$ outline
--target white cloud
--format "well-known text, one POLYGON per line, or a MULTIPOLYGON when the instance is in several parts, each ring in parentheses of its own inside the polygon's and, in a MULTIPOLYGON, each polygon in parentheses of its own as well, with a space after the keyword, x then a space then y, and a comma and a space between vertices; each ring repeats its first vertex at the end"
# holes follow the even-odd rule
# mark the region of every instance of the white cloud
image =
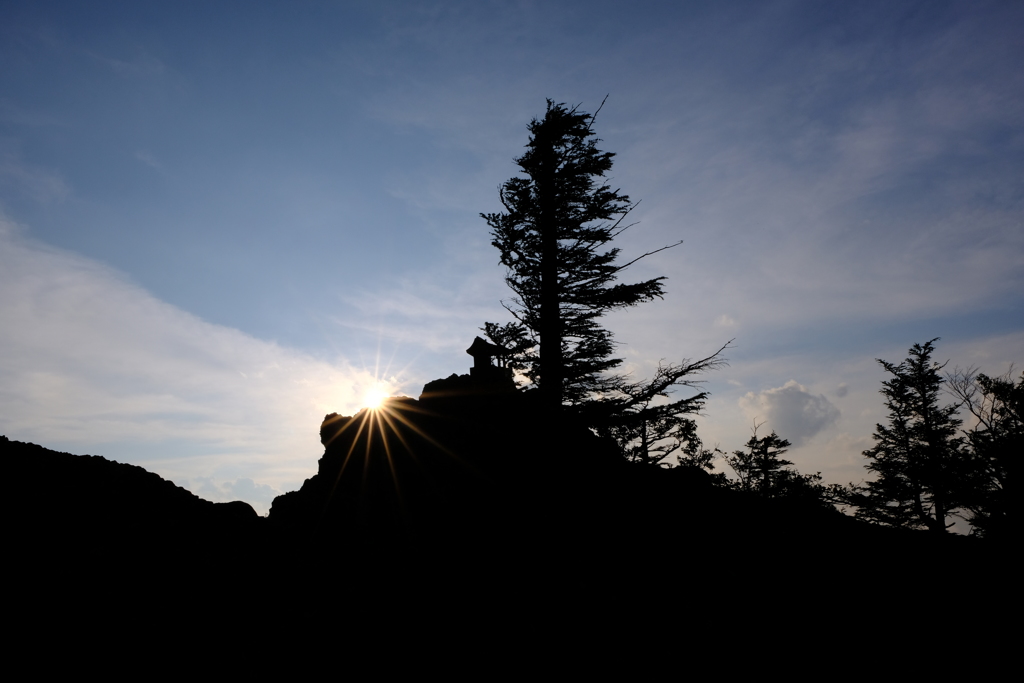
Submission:
POLYGON ((146 467, 184 486, 208 484, 267 510, 269 490, 283 491, 312 475, 322 450, 318 438, 319 421, 329 412, 354 413, 375 376, 373 370, 315 358, 198 318, 159 300, 102 264, 23 239, 13 225, 0 219, 0 432, 11 438, 78 453, 95 448, 95 453, 146 467))
POLYGON ((748 416, 757 421, 765 420, 768 429, 776 431, 780 437, 787 439, 795 446, 799 446, 818 433, 836 422, 840 416, 840 411, 823 395, 813 395, 803 386, 791 379, 784 386, 770 389, 757 393, 749 392, 740 399, 740 405, 748 416))
POLYGON ((201 497, 216 502, 227 502, 237 500, 243 500, 249 503, 263 515, 268 511, 275 497, 286 492, 265 484, 258 484, 249 478, 239 478, 234 481, 228 481, 219 484, 209 477, 201 477, 190 480, 186 487, 201 497))

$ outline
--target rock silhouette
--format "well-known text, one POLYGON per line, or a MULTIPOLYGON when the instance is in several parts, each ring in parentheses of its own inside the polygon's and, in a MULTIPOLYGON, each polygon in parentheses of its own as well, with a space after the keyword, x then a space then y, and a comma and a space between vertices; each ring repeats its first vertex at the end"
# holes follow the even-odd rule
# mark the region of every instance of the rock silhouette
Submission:
POLYGON ((661 469, 625 461, 614 445, 581 426, 545 418, 535 394, 455 375, 428 384, 419 399, 397 398, 353 416, 327 415, 320 430, 325 449, 316 473, 297 490, 278 496, 264 520, 243 503, 211 504, 142 469, 92 456, 76 456, 2 439, 2 454, 21 486, 8 518, 23 585, 57 586, 67 571, 101 589, 88 594, 46 589, 64 604, 85 601, 88 609, 136 610, 133 596, 161 589, 171 600, 224 599, 239 613, 257 615, 242 596, 265 594, 268 586, 317 586, 311 596, 278 604, 275 618, 312 624, 332 610, 354 615, 463 613, 482 624, 503 614, 559 609, 571 621, 603 623, 612 618, 647 619, 647 609, 657 613, 654 624, 682 616, 719 623, 738 615, 766 617, 778 609, 815 619, 827 600, 869 601, 874 612, 911 610, 977 612, 978 607, 945 591, 949 576, 985 576, 988 581, 1009 586, 1008 564, 999 548, 966 537, 932 538, 925 533, 878 527, 801 501, 768 500, 716 487, 701 469, 661 469))

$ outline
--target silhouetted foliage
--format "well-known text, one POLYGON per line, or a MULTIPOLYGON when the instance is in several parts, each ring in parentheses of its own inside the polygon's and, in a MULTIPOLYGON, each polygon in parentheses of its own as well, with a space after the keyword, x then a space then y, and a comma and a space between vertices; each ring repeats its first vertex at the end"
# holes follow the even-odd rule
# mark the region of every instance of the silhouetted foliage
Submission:
POLYGON ((990 377, 970 368, 947 375, 948 387, 976 419, 976 425, 965 433, 973 464, 972 490, 962 503, 968 511, 973 534, 990 538, 1007 538, 1020 531, 1020 464, 1024 451, 1024 372, 1014 385, 1012 369, 1000 377, 990 377))
POLYGON ((688 415, 698 414, 705 404, 708 394, 702 391, 693 396, 675 400, 666 400, 677 387, 699 388, 702 382, 688 378, 724 364, 719 351, 709 357, 695 361, 684 359, 681 364, 659 364, 654 377, 648 381, 631 382, 624 376, 607 377, 608 387, 603 395, 579 407, 580 414, 601 434, 615 439, 631 461, 657 465, 667 465, 669 456, 678 452, 677 464, 696 465, 711 470, 714 457, 704 452, 700 441, 696 434, 696 424, 688 415))
POLYGON ((481 214, 492 230, 493 244, 501 253, 501 262, 507 269, 506 282, 515 294, 505 306, 517 320, 516 339, 529 337, 534 347, 530 353, 520 347, 518 358, 528 379, 542 389, 548 409, 559 411, 564 402, 574 406, 590 401, 596 395, 619 389, 621 382, 607 374, 623 361, 613 357, 612 334, 598 323, 600 318, 610 311, 663 297, 662 277, 633 284, 616 283, 619 273, 639 258, 622 265, 615 263, 620 250, 606 245, 630 226, 622 222, 633 206, 628 197, 600 182, 611 167, 614 154, 598 150, 592 127, 594 116, 548 100, 545 117, 531 121, 527 152, 515 160, 526 177, 513 177, 500 187, 500 197, 506 213, 481 214))
POLYGON ((936 533, 944 533, 952 523, 946 520, 969 502, 974 482, 971 458, 957 434, 961 421, 955 417, 957 405, 939 406, 939 398, 944 382, 941 371, 945 365, 931 362, 934 339, 922 345, 914 344, 906 360, 899 364, 877 360, 893 378, 883 382, 882 390, 889 413, 889 426, 878 424, 874 436, 877 445, 863 453, 870 461, 866 466, 877 478, 851 490, 848 501, 857 507, 858 518, 899 527, 924 528, 936 533))
POLYGON ((746 451, 738 450, 723 457, 736 474, 738 479, 732 486, 738 490, 752 492, 764 498, 786 498, 819 502, 830 506, 837 501, 838 488, 823 486, 821 472, 809 475, 802 474, 792 467, 793 463, 782 458, 791 444, 788 440, 780 438, 773 429, 770 435, 758 438, 757 431, 759 425, 755 425, 752 436, 745 445, 746 451))
POLYGON ((481 330, 493 344, 504 349, 505 353, 497 357, 498 367, 509 368, 516 372, 523 372, 528 368, 523 359, 534 345, 528 337, 524 327, 516 323, 508 323, 503 325, 487 322, 481 330))
POLYGON ((773 431, 769 436, 757 438, 757 425, 746 445, 746 451, 735 450, 732 455, 725 456, 726 461, 738 476, 737 488, 746 491, 755 491, 765 495, 774 488, 774 482, 778 475, 784 468, 793 464, 792 462, 781 458, 791 444, 788 440, 782 439, 773 431))
MULTIPOLYGON (((612 165, 613 154, 599 150, 592 129, 594 116, 549 100, 544 118, 531 121, 527 153, 515 160, 526 177, 510 178, 499 190, 506 213, 481 214, 492 230, 493 245, 501 251, 501 262, 507 268, 506 282, 515 294, 505 305, 517 321, 506 325, 487 323, 483 329, 492 342, 509 350, 507 364, 540 388, 546 410, 553 415, 567 405, 585 423, 618 441, 629 460, 654 464, 668 462, 668 457, 694 441, 694 423, 685 416, 698 413, 707 398, 706 392, 674 401, 668 397, 678 387, 696 388, 700 383, 691 377, 725 363, 719 356, 724 348, 702 360, 660 364, 651 381, 635 381, 612 372, 623 360, 613 357, 612 333, 598 323, 607 312, 663 297, 663 276, 634 284, 617 283, 619 273, 634 262, 675 244, 642 255, 624 264, 617 264, 620 249, 609 247, 610 242, 631 226, 622 224, 633 205, 627 196, 601 182, 612 165)), ((690 457, 699 457, 700 448, 690 457)))
MULTIPOLYGON (((686 441, 677 453, 677 467, 686 467, 710 470, 714 470, 714 462, 722 453, 716 448, 706 449, 703 442, 696 434, 694 429, 693 438, 686 441)), ((718 485, 727 486, 727 479, 725 473, 717 473, 712 476, 712 482, 718 485)))
POLYGON ((666 464, 668 457, 674 453, 683 452, 692 444, 699 443, 695 422, 686 416, 659 410, 660 406, 653 408, 646 402, 636 413, 627 413, 604 428, 604 433, 615 438, 618 443, 626 444, 624 454, 629 461, 655 465, 666 464))

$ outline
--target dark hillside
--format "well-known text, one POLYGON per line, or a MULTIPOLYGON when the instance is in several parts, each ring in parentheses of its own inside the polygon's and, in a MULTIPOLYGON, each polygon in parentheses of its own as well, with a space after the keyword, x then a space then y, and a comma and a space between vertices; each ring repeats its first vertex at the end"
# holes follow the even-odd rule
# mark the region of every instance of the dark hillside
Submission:
POLYGON ((704 471, 633 465, 619 456, 614 445, 579 426, 544 421, 531 393, 492 391, 455 376, 429 385, 420 399, 392 399, 381 409, 347 417, 328 415, 320 433, 326 446, 315 477, 274 501, 268 520, 257 517, 246 504, 207 502, 145 470, 92 456, 75 456, 2 439, 2 453, 14 477, 6 521, 17 576, 15 583, 53 599, 52 609, 112 610, 144 620, 153 604, 136 596, 160 596, 161 611, 183 615, 198 599, 259 619, 310 625, 327 613, 345 615, 347 625, 401 613, 422 622, 437 614, 461 614, 472 623, 557 612, 551 619, 592 624, 651 620, 663 626, 681 619, 723 622, 732 618, 841 619, 848 628, 886 614, 965 614, 983 619, 989 606, 975 603, 970 593, 951 591, 951 585, 983 579, 989 587, 1010 585, 1009 567, 996 547, 965 537, 940 538, 870 525, 809 503, 766 500, 715 487, 704 471), (841 618, 832 613, 840 603, 846 606, 841 618))
POLYGON ((196 595, 220 590, 226 576, 237 576, 244 583, 262 543, 265 521, 246 502, 218 503, 207 501, 145 469, 90 455, 78 456, 0 437, 0 453, 9 476, 5 504, 6 575, 15 594, 10 612, 32 622, 58 614, 91 620, 104 614, 117 615, 122 624, 149 623, 158 612, 168 620, 193 604, 196 595))
POLYGON ((60 534, 92 528, 97 532, 133 534, 186 530, 199 525, 228 528, 252 525, 259 519, 253 508, 244 502, 214 503, 200 498, 188 491, 138 466, 114 462, 100 456, 88 455, 79 456, 49 450, 37 445, 8 440, 6 436, 0 436, 0 452, 12 482, 31 482, 31 488, 17 490, 31 494, 17 497, 16 515, 21 519, 60 534))

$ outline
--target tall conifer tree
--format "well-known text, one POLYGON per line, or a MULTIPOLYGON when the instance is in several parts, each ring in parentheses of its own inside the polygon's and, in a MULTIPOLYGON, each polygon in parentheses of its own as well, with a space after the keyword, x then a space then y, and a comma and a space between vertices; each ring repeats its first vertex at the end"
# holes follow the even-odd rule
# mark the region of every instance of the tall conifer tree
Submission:
POLYGON ((961 421, 955 417, 957 405, 940 406, 938 401, 945 381, 940 373, 944 366, 931 361, 934 339, 923 345, 916 344, 911 348, 909 357, 899 365, 877 360, 892 377, 884 382, 882 391, 889 413, 889 425, 876 425, 875 446, 863 453, 870 461, 866 466, 877 477, 853 492, 850 502, 858 507, 857 517, 896 526, 925 529, 942 534, 952 524, 946 521, 969 500, 973 478, 970 458, 957 434, 961 421))
POLYGON ((545 116, 529 123, 530 137, 525 154, 515 160, 525 177, 512 177, 499 188, 505 213, 481 214, 492 230, 493 245, 501 251, 501 262, 507 269, 506 282, 515 295, 504 304, 540 351, 520 356, 525 375, 540 388, 548 409, 558 411, 565 404, 580 406, 626 385, 621 377, 607 374, 623 361, 613 357, 612 334, 598 323, 600 318, 610 311, 663 297, 663 276, 634 284, 616 283, 620 271, 653 251, 625 264, 615 263, 620 250, 606 245, 630 226, 622 223, 632 207, 629 197, 603 183, 615 155, 598 149, 592 126, 595 116, 548 100, 545 116))

